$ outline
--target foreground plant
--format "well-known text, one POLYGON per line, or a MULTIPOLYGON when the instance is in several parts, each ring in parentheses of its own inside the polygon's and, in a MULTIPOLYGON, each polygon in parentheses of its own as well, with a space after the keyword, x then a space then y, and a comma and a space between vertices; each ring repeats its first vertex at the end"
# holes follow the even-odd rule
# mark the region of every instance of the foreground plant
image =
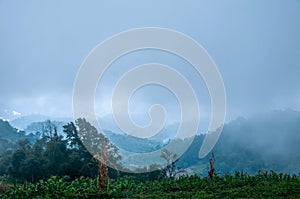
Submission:
POLYGON ((270 172, 262 171, 253 177, 242 172, 238 172, 234 175, 215 176, 213 183, 206 177, 202 178, 195 175, 188 177, 181 177, 176 180, 165 179, 152 181, 147 181, 143 183, 135 181, 130 178, 120 178, 116 180, 111 179, 109 184, 106 188, 99 191, 97 179, 86 178, 82 177, 71 182, 68 177, 60 178, 54 176, 45 181, 40 181, 34 184, 29 183, 25 183, 21 185, 15 185, 11 187, 4 193, 0 194, 0 199, 11 198, 300 198, 300 180, 298 176, 285 174, 278 174, 272 171, 270 172))

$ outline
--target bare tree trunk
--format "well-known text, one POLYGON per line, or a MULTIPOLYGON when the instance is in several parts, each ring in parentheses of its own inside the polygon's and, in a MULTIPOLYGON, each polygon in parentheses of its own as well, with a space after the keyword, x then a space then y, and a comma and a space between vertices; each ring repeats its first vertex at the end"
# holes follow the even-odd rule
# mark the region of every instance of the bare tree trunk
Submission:
POLYGON ((210 160, 209 158, 210 165, 210 169, 208 173, 209 176, 211 181, 213 180, 213 178, 215 170, 214 166, 215 160, 214 153, 212 153, 210 160))
POLYGON ((108 178, 108 170, 107 166, 102 162, 104 161, 97 160, 99 161, 98 164, 98 188, 100 191, 104 188, 106 187, 106 183, 108 178))

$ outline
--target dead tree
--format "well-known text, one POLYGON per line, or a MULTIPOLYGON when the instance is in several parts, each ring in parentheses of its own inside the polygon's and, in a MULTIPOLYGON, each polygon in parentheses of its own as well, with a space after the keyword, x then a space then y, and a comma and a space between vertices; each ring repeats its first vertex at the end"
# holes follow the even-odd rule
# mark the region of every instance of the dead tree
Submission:
POLYGON ((214 154, 213 152, 209 160, 210 166, 210 171, 209 169, 208 174, 209 175, 211 182, 213 179, 213 178, 215 170, 214 165, 216 160, 215 159, 214 154))
POLYGON ((105 189, 106 185, 108 178, 108 168, 106 164, 105 164, 107 160, 109 155, 108 152, 105 147, 102 146, 102 150, 100 155, 99 153, 95 155, 94 154, 94 158, 98 161, 98 179, 97 177, 98 185, 98 189, 101 191, 104 187, 105 189))
POLYGON ((174 179, 180 175, 187 175, 187 173, 184 169, 177 167, 176 166, 176 162, 178 161, 177 156, 177 154, 173 152, 166 150, 168 149, 163 149, 161 153, 160 157, 166 160, 167 164, 162 170, 161 168, 161 173, 164 178, 169 179, 174 179))

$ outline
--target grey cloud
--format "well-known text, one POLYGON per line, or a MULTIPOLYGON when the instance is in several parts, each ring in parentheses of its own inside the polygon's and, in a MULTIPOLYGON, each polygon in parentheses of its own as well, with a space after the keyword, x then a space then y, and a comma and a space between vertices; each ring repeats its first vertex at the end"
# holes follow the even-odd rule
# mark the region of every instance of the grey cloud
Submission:
MULTIPOLYGON (((226 86, 228 107, 227 111, 228 119, 232 119, 240 115, 249 115, 265 110, 290 108, 299 110, 300 92, 299 88, 300 82, 299 76, 300 72, 300 5, 299 1, 257 1, 247 2, 228 1, 224 2, 200 1, 185 2, 159 1, 150 3, 137 1, 127 2, 104 2, 95 1, 89 4, 71 1, 52 1, 47 3, 34 1, 0 1, 0 116, 5 116, 4 109, 14 110, 27 114, 31 112, 40 111, 50 114, 62 114, 71 115, 71 108, 73 83, 80 65, 91 49, 111 35, 132 28, 148 26, 157 26, 171 28, 186 33, 205 47, 218 66, 226 86)), ((142 58, 136 57, 130 61, 125 60, 122 64, 131 63, 139 64, 145 61, 155 60, 171 64, 180 69, 194 82, 193 70, 186 70, 184 63, 175 59, 167 60, 170 56, 164 54, 160 57, 150 52, 150 56, 142 58)), ((125 66, 116 70, 107 79, 108 86, 106 93, 110 92, 116 77, 129 67, 125 66)), ((204 107, 209 107, 209 100, 205 92, 200 91, 199 96, 204 107)), ((202 90, 205 86, 193 85, 198 90, 202 90)), ((146 94, 143 100, 148 104, 146 94)))

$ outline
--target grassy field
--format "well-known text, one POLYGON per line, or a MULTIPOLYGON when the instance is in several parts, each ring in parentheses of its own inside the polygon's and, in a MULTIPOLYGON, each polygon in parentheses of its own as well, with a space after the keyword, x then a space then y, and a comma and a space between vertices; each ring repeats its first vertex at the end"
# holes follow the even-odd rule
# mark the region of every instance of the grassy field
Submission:
POLYGON ((68 177, 60 178, 54 176, 44 181, 33 184, 29 183, 19 184, 11 184, 1 183, 1 193, 0 198, 300 198, 300 177, 295 175, 279 174, 272 172, 261 172, 254 176, 250 176, 237 172, 234 176, 226 175, 221 177, 215 176, 212 182, 207 178, 201 178, 197 176, 183 177, 176 180, 166 180, 148 181, 143 183, 135 181, 130 178, 122 178, 118 180, 109 180, 106 187, 101 192, 97 188, 97 179, 81 178, 76 180, 70 181, 68 177))

